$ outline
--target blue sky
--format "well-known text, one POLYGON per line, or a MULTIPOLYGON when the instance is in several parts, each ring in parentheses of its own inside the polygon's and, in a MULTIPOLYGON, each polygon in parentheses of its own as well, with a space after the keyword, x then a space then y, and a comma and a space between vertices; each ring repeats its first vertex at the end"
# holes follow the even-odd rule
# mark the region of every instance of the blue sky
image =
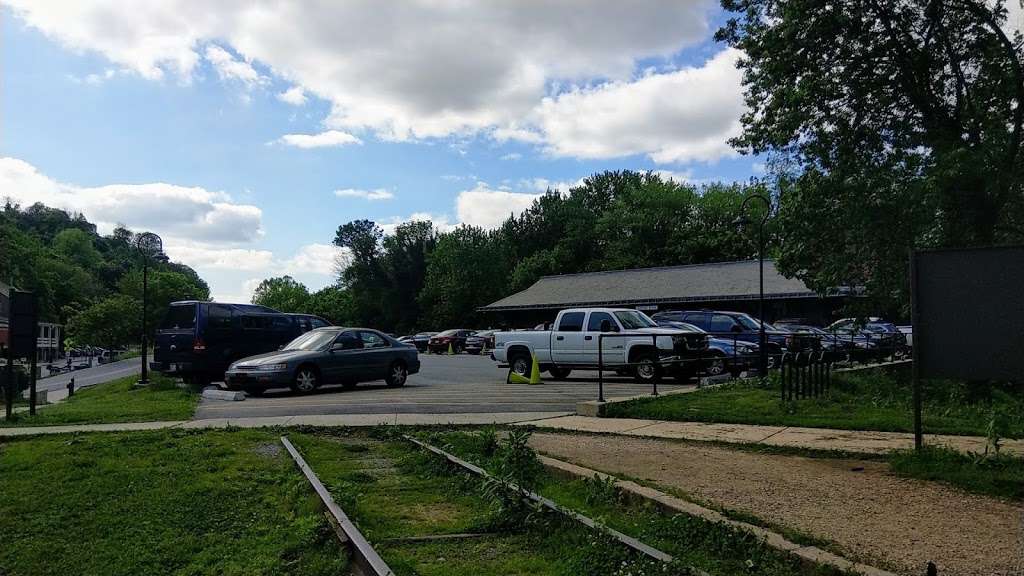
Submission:
POLYGON ((339 224, 366 217, 386 226, 412 218, 430 219, 443 229, 465 222, 488 227, 524 207, 547 186, 565 188, 585 176, 604 169, 650 169, 688 180, 746 180, 757 172, 757 159, 734 154, 724 141, 736 131, 742 104, 734 54, 710 39, 722 15, 712 2, 652 2, 623 16, 617 2, 484 2, 471 15, 451 2, 422 0, 383 11, 369 2, 310 4, 292 12, 275 3, 235 2, 85 0, 64 5, 17 0, 0 10, 2 92, 0 96, 0 193, 26 204, 36 201, 82 211, 105 231, 118 223, 162 234, 169 255, 195 267, 209 282, 217 300, 246 300, 259 279, 288 272, 315 289, 332 282, 335 252, 329 245, 339 224))

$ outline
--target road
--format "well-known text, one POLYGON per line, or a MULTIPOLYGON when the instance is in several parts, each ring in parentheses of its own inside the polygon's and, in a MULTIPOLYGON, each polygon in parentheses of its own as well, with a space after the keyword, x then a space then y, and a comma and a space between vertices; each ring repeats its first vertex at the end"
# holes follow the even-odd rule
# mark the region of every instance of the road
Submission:
MULTIPOLYGON (((382 382, 364 383, 351 390, 344 390, 337 386, 327 386, 310 395, 298 396, 287 390, 268 391, 263 397, 250 397, 240 402, 203 400, 195 415, 196 419, 332 414, 554 412, 573 411, 578 401, 597 399, 597 373, 575 372, 565 381, 544 380, 541 385, 506 384, 507 370, 500 369, 488 357, 467 355, 445 356, 421 354, 421 373, 410 376, 405 387, 396 389, 387 388, 382 382)), ((606 375, 605 393, 607 397, 627 396, 649 393, 652 387, 635 383, 632 379, 606 375)), ((659 385, 659 390, 675 389, 681 387, 670 379, 659 385)))
POLYGON ((37 390, 43 391, 58 390, 65 390, 71 378, 75 379, 76 389, 102 383, 134 374, 138 374, 141 370, 141 359, 137 357, 110 363, 44 378, 37 380, 37 390))

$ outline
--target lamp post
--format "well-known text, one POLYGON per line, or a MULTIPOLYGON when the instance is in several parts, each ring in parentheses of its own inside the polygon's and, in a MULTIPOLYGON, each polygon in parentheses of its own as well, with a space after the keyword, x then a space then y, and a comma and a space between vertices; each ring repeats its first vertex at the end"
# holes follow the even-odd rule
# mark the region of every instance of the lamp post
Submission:
POLYGON ((750 225, 751 221, 746 215, 746 208, 750 201, 756 199, 764 203, 765 210, 758 225, 758 248, 759 270, 759 373, 762 378, 766 376, 767 366, 766 343, 764 312, 764 250, 765 246, 764 227, 772 208, 771 201, 766 197, 760 194, 752 194, 743 201, 740 208, 740 214, 735 223, 739 225, 750 225))
POLYGON ((162 250, 162 239, 156 234, 149 232, 143 232, 136 237, 135 245, 142 257, 143 263, 143 292, 141 318, 141 327, 142 331, 141 342, 141 377, 137 384, 139 386, 149 385, 148 372, 148 364, 147 353, 148 349, 147 318, 146 314, 148 305, 148 266, 150 259, 165 261, 167 259, 162 250))

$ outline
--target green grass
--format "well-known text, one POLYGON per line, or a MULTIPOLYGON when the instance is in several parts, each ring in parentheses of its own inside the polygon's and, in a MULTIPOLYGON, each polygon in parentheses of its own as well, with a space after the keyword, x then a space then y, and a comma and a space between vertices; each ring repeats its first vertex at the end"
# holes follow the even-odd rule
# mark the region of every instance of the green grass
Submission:
POLYGON ((942 447, 926 447, 921 452, 904 451, 893 454, 890 459, 890 465, 893 472, 901 476, 946 483, 969 492, 1014 500, 1024 500, 1024 459, 1002 455, 996 456, 986 456, 974 454, 964 454, 942 447))
POLYGON ((188 389, 179 388, 172 379, 156 374, 151 374, 151 385, 141 388, 134 387, 138 376, 131 376, 81 389, 75 395, 60 403, 38 409, 36 416, 29 416, 27 412, 16 413, 11 420, 0 420, 0 426, 40 426, 151 421, 186 420, 191 418, 198 402, 198 394, 188 389))
MULTIPOLYGON (((834 375, 832 388, 821 398, 782 402, 776 378, 765 385, 750 381, 740 381, 691 393, 644 399, 607 405, 605 416, 680 421, 689 421, 907 432, 913 431, 910 386, 904 374, 886 370, 874 370, 866 372, 834 375)), ((1009 387, 995 387, 990 400, 974 401, 968 395, 964 386, 950 382, 928 382, 924 390, 923 426, 926 433, 987 436, 993 424, 1002 437, 1024 438, 1024 394, 1009 387)))
MULTIPOLYGON (((375 441, 365 448, 367 439, 332 431, 334 438, 295 433, 289 436, 341 506, 399 576, 424 575, 466 576, 507 575, 574 576, 580 574, 612 574, 619 568, 631 570, 634 575, 652 574, 652 562, 637 558, 635 553, 590 530, 549 517, 540 522, 518 524, 511 532, 507 526, 497 526, 494 505, 482 492, 479 482, 454 471, 405 441, 375 441), (478 533, 487 536, 466 540, 419 542, 395 541, 391 539, 458 533, 478 533)), ((659 564, 656 573, 674 575, 659 564)))
MULTIPOLYGON (((791 556, 771 548, 750 533, 684 514, 670 514, 655 508, 650 502, 624 498, 610 484, 594 479, 568 479, 540 470, 531 489, 562 505, 581 512, 608 526, 675 556, 679 565, 696 567, 717 575, 763 574, 773 576, 815 574, 838 574, 835 570, 822 566, 810 568, 801 564, 791 556)), ((435 445, 441 445, 494 473, 501 469, 501 449, 495 451, 488 433, 434 433, 428 439, 435 445)))
POLYGON ((132 576, 142 574, 200 575, 334 575, 347 573, 345 553, 334 538, 307 483, 272 433, 252 431, 200 431, 174 431, 65 435, 0 442, 0 530, 4 544, 0 546, 0 573, 13 576, 72 575, 132 576))

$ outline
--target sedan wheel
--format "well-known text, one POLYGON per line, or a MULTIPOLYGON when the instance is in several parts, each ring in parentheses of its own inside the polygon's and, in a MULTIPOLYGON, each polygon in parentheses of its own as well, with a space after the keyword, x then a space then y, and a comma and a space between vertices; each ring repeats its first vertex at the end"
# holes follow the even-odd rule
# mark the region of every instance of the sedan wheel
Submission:
POLYGON ((400 362, 396 362, 391 365, 386 380, 386 384, 390 387, 400 387, 404 385, 408 376, 408 371, 405 365, 400 362))
POLYGON ((291 387, 296 392, 302 394, 312 392, 318 385, 318 380, 316 372, 312 368, 302 367, 296 374, 291 387))
POLYGON ((706 369, 706 373, 710 376, 717 376, 723 374, 725 371, 725 365, 723 359, 716 359, 711 361, 708 365, 706 369))

